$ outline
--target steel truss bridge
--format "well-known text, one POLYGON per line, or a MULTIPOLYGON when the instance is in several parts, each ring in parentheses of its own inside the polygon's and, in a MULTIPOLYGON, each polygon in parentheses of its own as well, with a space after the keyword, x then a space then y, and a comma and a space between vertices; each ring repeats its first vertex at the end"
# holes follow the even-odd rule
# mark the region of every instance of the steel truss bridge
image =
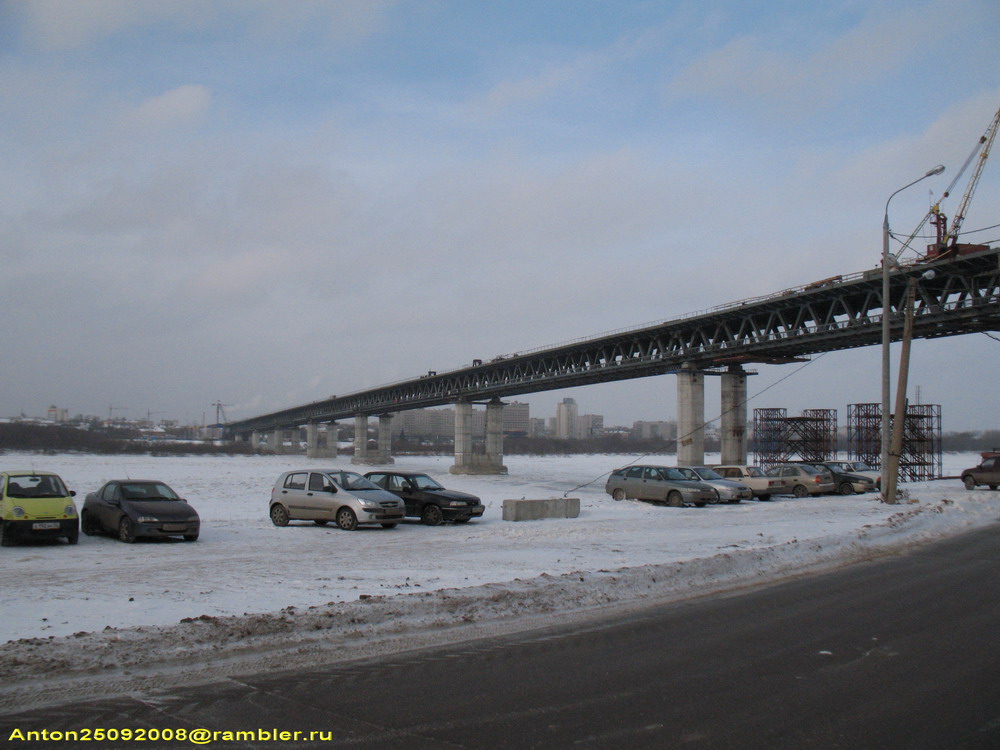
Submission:
MULTIPOLYGON (((726 305, 682 317, 510 355, 448 371, 381 386, 227 424, 224 432, 230 437, 262 431, 449 404, 461 401, 477 402, 535 392, 672 373, 685 369, 718 372, 752 363, 779 364, 826 352, 879 344, 882 339, 882 270, 878 269, 817 281, 805 286, 726 305)), ((891 269, 889 314, 893 341, 902 337, 906 292, 911 279, 915 280, 913 337, 932 338, 1000 330, 1000 247, 891 269)))

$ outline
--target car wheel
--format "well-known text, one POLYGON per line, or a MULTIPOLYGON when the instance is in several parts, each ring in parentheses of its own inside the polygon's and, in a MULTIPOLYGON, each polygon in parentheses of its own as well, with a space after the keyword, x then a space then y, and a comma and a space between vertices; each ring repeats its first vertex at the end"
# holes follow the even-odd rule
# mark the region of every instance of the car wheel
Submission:
POLYGON ((853 485, 849 482, 843 482, 839 488, 840 494, 846 496, 855 494, 853 485))
POLYGON ((421 516, 422 522, 427 525, 432 526, 440 525, 443 521, 443 515, 440 507, 434 504, 429 504, 424 507, 421 516))
POLYGON ((612 493, 612 498, 616 501, 620 501, 625 499, 625 494, 623 489, 617 488, 612 493))
POLYGON ((974 479, 971 475, 966 475, 963 479, 964 485, 967 490, 972 490, 976 488, 976 483, 974 479))
POLYGON ((289 521, 289 515, 285 507, 279 504, 276 504, 271 507, 270 516, 272 523, 276 526, 283 527, 288 525, 289 521))
POLYGON ((77 544, 79 539, 79 532, 77 531, 66 537, 68 544, 73 545, 77 544))
POLYGON ((381 524, 383 528, 388 529, 392 529, 396 527, 398 523, 392 522, 388 523, 383 523, 381 524))
POLYGON ((131 544, 135 542, 136 538, 131 521, 126 517, 122 517, 120 520, 118 530, 118 537, 120 541, 131 544))
MULTIPOLYGON (((683 507, 684 503, 680 492, 675 491, 671 491, 667 497, 667 504, 671 507, 683 507)), ((704 502, 700 504, 704 507, 704 502)))
POLYGON ((92 518, 90 512, 83 512, 81 515, 81 528, 83 533, 88 536, 93 536, 99 533, 99 528, 92 518))
POLYGON ((771 500, 771 496, 770 494, 766 494, 758 497, 759 502, 760 501, 769 501, 771 500))
POLYGON ((793 495, 798 498, 802 498, 807 497, 809 493, 807 488, 803 485, 799 484, 796 484, 793 491, 793 495))
POLYGON ((996 484, 990 484, 989 487, 990 490, 995 491, 998 489, 998 485, 996 484))
POLYGON ((348 507, 342 507, 337 511, 336 518, 337 527, 345 531, 354 531, 357 527, 357 518, 353 510, 348 507))
POLYGON ((13 534, 8 531, 5 524, 0 523, 0 546, 7 547, 12 546, 14 542, 13 534))
POLYGON ((328 520, 326 519, 314 519, 314 524, 320 526, 324 526, 328 524, 328 520))
POLYGON ((198 540, 200 534, 197 533, 193 534, 189 534, 183 535, 184 542, 194 542, 198 540))

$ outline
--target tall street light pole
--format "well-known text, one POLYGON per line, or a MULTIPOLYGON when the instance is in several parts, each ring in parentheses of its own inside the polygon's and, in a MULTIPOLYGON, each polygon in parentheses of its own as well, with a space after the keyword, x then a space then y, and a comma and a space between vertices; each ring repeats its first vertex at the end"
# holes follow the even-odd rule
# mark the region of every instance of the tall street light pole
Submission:
POLYGON ((886 499, 885 482, 888 463, 889 446, 890 378, 891 367, 890 358, 891 327, 890 312, 890 264, 895 261, 889 250, 890 235, 888 217, 889 204, 894 196, 924 179, 942 173, 946 168, 942 165, 938 165, 916 180, 900 188, 890 195, 886 203, 883 224, 882 277, 882 394, 880 433, 880 470, 882 477, 883 500, 894 503, 896 498, 886 499))

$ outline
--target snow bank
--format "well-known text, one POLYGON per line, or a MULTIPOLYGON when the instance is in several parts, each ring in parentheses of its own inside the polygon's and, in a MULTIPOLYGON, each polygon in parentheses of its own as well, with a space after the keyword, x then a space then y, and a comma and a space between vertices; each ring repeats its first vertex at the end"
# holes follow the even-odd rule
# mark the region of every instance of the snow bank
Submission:
MULTIPOLYGON (((957 479, 907 485, 908 503, 893 507, 879 504, 874 496, 835 497, 678 509, 611 500, 603 491, 603 480, 579 486, 628 461, 611 456, 507 457, 508 477, 450 477, 447 458, 401 458, 398 465, 432 472, 448 486, 480 494, 488 510, 480 522, 431 528, 408 522, 395 530, 367 529, 350 533, 304 524, 275 529, 267 519, 267 500, 272 480, 286 468, 330 463, 285 457, 104 457, 61 455, 43 457, 7 455, 3 464, 57 470, 81 497, 107 479, 124 475, 163 478, 196 506, 203 517, 202 538, 196 544, 160 540, 127 546, 111 539, 82 537, 79 545, 42 544, 3 549, 6 575, 0 656, 0 710, 8 711, 94 693, 113 694, 179 685, 243 673, 321 663, 530 628, 590 616, 612 606, 618 610, 750 586, 882 555, 992 522, 1000 518, 1000 492, 966 491, 957 479), (500 520, 502 499, 570 492, 582 500, 581 518, 512 524, 500 520)), ((976 463, 975 453, 947 457, 946 474, 976 463)))

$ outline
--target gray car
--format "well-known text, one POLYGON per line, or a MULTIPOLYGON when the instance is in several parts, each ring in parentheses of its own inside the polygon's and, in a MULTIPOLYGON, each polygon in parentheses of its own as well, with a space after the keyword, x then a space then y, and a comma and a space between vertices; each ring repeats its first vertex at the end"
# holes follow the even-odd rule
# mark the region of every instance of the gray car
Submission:
POLYGON ((319 526, 334 521, 340 529, 351 531, 361 525, 381 525, 386 528, 394 528, 405 516, 405 506, 401 499, 381 488, 356 472, 333 469, 310 469, 285 472, 279 477, 272 490, 268 514, 275 526, 287 526, 290 520, 311 520, 319 526))
POLYGON ((718 502, 718 494, 715 489, 705 483, 688 479, 681 471, 674 467, 654 466, 645 465, 624 467, 613 471, 610 475, 605 489, 615 500, 634 499, 665 503, 673 507, 682 507, 688 503, 701 507, 709 503, 718 502))
POLYGON ((741 482, 725 478, 711 468, 705 467, 680 467, 679 470, 691 479, 708 483, 718 492, 720 502, 732 503, 738 503, 744 500, 749 500, 753 498, 753 492, 751 488, 741 482))
POLYGON ((770 477, 780 477, 790 481, 792 494, 800 498, 813 495, 828 494, 836 492, 836 486, 832 474, 826 469, 818 469, 811 465, 803 464, 780 464, 767 470, 766 475, 770 477))

